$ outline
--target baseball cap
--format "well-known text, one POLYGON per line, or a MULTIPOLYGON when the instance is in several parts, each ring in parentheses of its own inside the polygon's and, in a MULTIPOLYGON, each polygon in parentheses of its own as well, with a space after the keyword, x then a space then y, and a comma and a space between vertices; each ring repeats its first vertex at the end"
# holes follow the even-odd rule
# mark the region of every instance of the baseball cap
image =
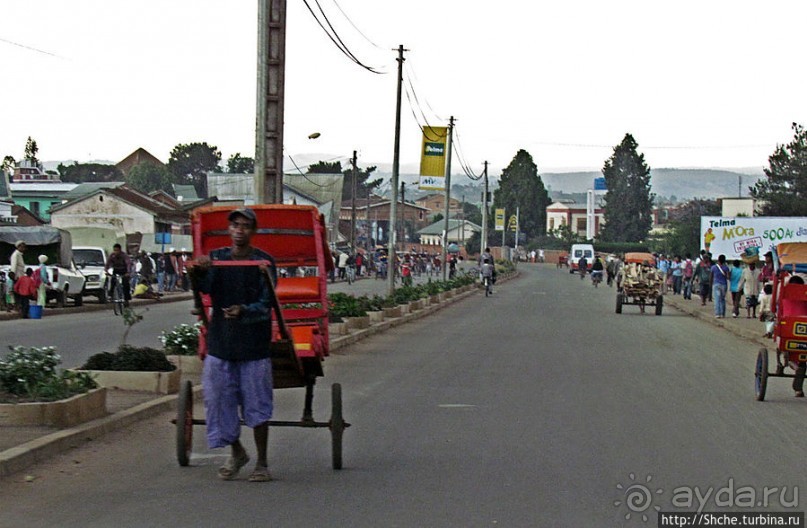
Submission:
POLYGON ((228 217, 228 221, 232 221, 236 216, 241 216, 252 222, 253 227, 257 227, 257 218, 255 213, 252 209, 248 208, 239 208, 229 213, 228 217))

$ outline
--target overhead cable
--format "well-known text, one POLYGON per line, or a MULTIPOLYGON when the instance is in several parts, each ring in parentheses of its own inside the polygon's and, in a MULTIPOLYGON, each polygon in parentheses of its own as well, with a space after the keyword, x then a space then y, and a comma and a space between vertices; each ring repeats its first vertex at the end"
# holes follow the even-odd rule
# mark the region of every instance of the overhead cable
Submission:
POLYGON ((378 70, 363 63, 352 53, 339 36, 327 17, 318 0, 314 0, 328 27, 326 27, 317 15, 307 0, 302 0, 315 20, 335 46, 351 61, 370 72, 376 74, 382 74, 387 73, 378 70))

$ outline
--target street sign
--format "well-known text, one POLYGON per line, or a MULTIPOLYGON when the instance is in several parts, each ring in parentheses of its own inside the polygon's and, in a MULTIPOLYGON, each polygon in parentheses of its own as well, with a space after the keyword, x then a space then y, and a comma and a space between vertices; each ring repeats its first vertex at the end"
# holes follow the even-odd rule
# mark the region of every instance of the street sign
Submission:
POLYGON ((505 209, 495 209, 495 231, 505 231, 505 209))
POLYGON ((597 177, 599 178, 594 178, 594 184, 593 189, 596 191, 607 191, 607 187, 606 182, 604 177, 597 177))
POLYGON ((518 220, 516 216, 517 215, 511 215, 508 225, 508 230, 516 232, 515 231, 517 230, 518 220))

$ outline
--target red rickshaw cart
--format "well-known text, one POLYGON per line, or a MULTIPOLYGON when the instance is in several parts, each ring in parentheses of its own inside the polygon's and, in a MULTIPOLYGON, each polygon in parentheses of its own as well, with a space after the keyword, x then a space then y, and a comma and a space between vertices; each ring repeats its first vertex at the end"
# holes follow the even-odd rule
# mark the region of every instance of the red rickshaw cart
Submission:
POLYGON ((782 243, 777 246, 774 252, 774 275, 771 308, 774 318, 773 333, 772 337, 776 348, 777 360, 777 369, 773 372, 769 372, 769 356, 767 348, 763 347, 758 353, 755 371, 755 393, 757 401, 764 401, 769 377, 795 378, 797 374, 783 372, 787 366, 795 371, 807 362, 807 285, 803 284, 803 276, 800 282, 789 280, 799 275, 807 274, 807 243, 782 243))
MULTIPOLYGON (((331 432, 333 469, 342 469, 342 438, 344 430, 351 425, 343 419, 341 384, 332 384, 331 419, 325 423, 314 420, 312 407, 314 386, 317 378, 324 375, 322 364, 329 351, 327 288, 327 275, 334 268, 327 241, 324 219, 314 206, 270 205, 251 206, 256 214, 258 227, 252 239, 252 245, 273 256, 279 273, 276 286, 270 284, 272 331, 271 354, 273 385, 275 389, 305 387, 304 413, 299 421, 270 421, 270 427, 328 428, 331 432)), ((231 245, 228 216, 234 207, 205 207, 194 212, 192 226, 195 258, 209 254, 212 250, 231 245)), ((176 423, 177 458, 181 466, 188 466, 192 447, 192 430, 194 425, 205 425, 205 420, 193 417, 193 395, 191 382, 187 381, 180 389, 176 423)), ((198 354, 204 359, 206 352, 206 325, 212 306, 210 298, 194 290, 194 297, 202 324, 198 354)), ((212 266, 256 266, 267 263, 260 261, 213 261, 212 266)))

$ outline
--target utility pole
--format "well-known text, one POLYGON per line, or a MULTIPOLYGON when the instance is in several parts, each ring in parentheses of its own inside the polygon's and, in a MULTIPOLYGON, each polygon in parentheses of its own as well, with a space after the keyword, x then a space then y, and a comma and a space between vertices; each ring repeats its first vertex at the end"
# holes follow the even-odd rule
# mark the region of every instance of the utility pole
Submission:
POLYGON ((462 195, 462 207, 460 215, 461 221, 461 235, 460 235, 463 248, 465 244, 465 215, 464 211, 465 207, 465 195, 462 195))
POLYGON ((401 242, 401 250, 406 252, 405 242, 406 234, 405 211, 405 182, 402 181, 401 184, 401 236, 400 240, 401 242))
POLYGON ((484 161, 484 187, 482 215, 482 231, 481 238, 480 253, 484 252, 484 249, 488 247, 487 236, 488 238, 488 162, 484 161))
POLYGON ((389 227, 388 231, 389 237, 387 267, 387 277, 388 295, 393 296, 395 288, 396 250, 396 232, 397 196, 399 176, 400 139, 401 117, 401 104, 404 55, 404 51, 409 51, 404 49, 403 45, 399 45, 397 62, 398 64, 396 113, 394 143, 394 152, 392 172, 391 191, 392 195, 389 218, 389 227))
POLYGON ((450 189, 451 181, 451 168, 452 146, 453 136, 454 116, 450 116, 448 131, 447 154, 446 165, 445 188, 445 206, 444 211, 445 215, 444 224, 444 232, 442 249, 443 279, 445 281, 447 277, 447 270, 448 266, 447 257, 447 253, 449 226, 450 189))
POLYGON ((286 0, 258 0, 258 54, 256 138, 254 189, 255 203, 283 203, 283 141, 285 54, 286 0))
POLYGON ((350 240, 351 252, 355 251, 356 225, 356 204, 357 182, 357 151, 354 149, 352 160, 352 188, 351 211, 351 225, 350 240))

